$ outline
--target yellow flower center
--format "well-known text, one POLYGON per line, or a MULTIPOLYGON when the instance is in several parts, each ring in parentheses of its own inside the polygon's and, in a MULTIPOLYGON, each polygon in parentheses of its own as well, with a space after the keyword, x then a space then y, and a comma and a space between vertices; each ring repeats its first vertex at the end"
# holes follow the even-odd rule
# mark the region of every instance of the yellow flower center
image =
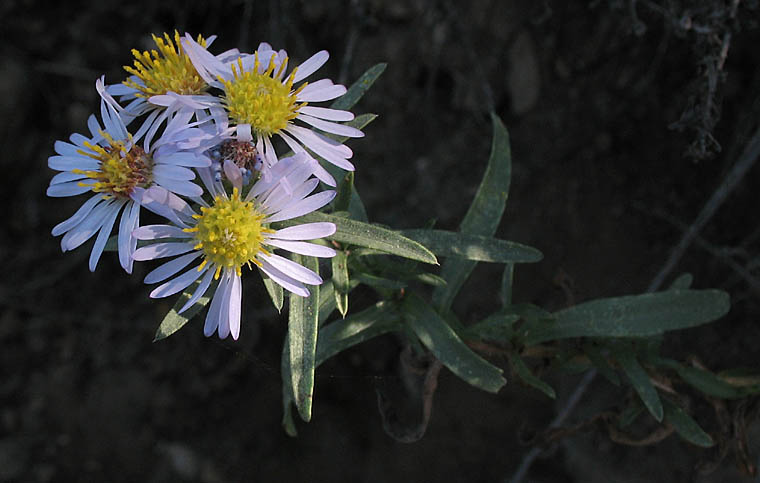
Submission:
MULTIPOLYGON (((143 85, 130 78, 122 83, 137 90, 136 96, 146 98, 156 95, 161 95, 171 91, 181 94, 200 94, 209 87, 199 75, 188 56, 184 52, 181 45, 179 33, 175 31, 173 43, 169 35, 165 33, 163 38, 152 35, 158 50, 140 52, 132 48, 132 53, 135 59, 133 63, 134 67, 124 65, 124 70, 142 80, 143 85)), ((201 46, 206 47, 206 40, 199 35, 198 42, 201 46)))
POLYGON ((87 152, 79 149, 79 153, 98 160, 100 164, 99 169, 86 171, 78 169, 71 170, 74 174, 85 174, 88 178, 96 180, 94 184, 78 183, 82 186, 88 186, 95 192, 122 198, 128 198, 135 187, 148 187, 152 181, 152 173, 153 161, 151 156, 138 146, 134 145, 128 149, 123 141, 115 141, 108 133, 101 132, 110 145, 104 147, 87 142, 83 144, 93 152, 87 152))
POLYGON ((238 58, 238 66, 232 65, 233 79, 229 81, 219 78, 225 88, 225 102, 230 118, 238 124, 250 124, 253 131, 257 134, 265 136, 270 136, 284 129, 290 120, 294 119, 297 115, 297 110, 307 103, 297 103, 297 95, 307 84, 303 84, 295 91, 291 91, 297 68, 290 74, 284 82, 279 79, 287 63, 286 58, 275 73, 274 53, 270 60, 267 69, 264 73, 258 73, 260 64, 257 52, 254 67, 248 71, 243 70, 242 60, 238 58))
POLYGON ((216 265, 216 273, 214 277, 218 278, 222 268, 235 268, 239 276, 242 266, 247 265, 251 268, 250 262, 260 266, 260 261, 255 258, 259 253, 270 254, 262 245, 266 234, 275 232, 261 225, 265 215, 257 211, 252 202, 243 201, 237 188, 234 188, 231 198, 217 196, 214 200, 214 204, 209 207, 201 207, 201 215, 192 215, 198 220, 195 227, 183 229, 187 232, 195 233, 194 237, 197 242, 195 249, 202 249, 204 253, 204 259, 198 269, 201 270, 209 262, 216 265))

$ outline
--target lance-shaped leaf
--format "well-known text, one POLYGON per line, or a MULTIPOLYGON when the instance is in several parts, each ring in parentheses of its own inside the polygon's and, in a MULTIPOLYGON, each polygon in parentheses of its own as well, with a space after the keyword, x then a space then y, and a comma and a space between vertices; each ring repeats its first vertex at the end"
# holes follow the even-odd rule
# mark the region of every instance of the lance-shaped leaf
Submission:
POLYGON ((510 342, 514 333, 513 328, 514 323, 520 319, 519 315, 512 313, 506 313, 502 310, 476 323, 465 328, 463 332, 463 337, 469 339, 473 338, 483 340, 487 340, 505 343, 510 342))
POLYGON ((631 347, 627 346, 621 346, 616 356, 621 367, 644 404, 655 419, 659 422, 663 420, 663 407, 656 389, 652 383, 648 374, 639 363, 631 347))
POLYGON ((419 297, 413 294, 405 296, 402 306, 403 317, 419 339, 433 354, 440 361, 455 374, 470 384, 484 390, 495 393, 507 383, 502 374, 502 370, 482 358, 471 350, 439 315, 419 297))
POLYGON ((331 261, 332 269, 332 277, 335 301, 336 301, 336 307, 344 318, 348 310, 348 306, 349 276, 347 262, 347 256, 345 251, 338 251, 331 261))
MULTIPOLYGON (((319 286, 309 286, 310 294, 307 298, 291 294, 289 308, 288 336, 289 342, 289 357, 292 389, 295 403, 301 417, 305 421, 309 421, 311 417, 312 397, 314 383, 315 355, 317 340, 319 304, 319 286)), ((303 256, 293 253, 293 260, 318 274, 318 260, 314 257, 303 256)))
POLYGON ((714 442, 710 435, 705 432, 683 409, 677 406, 666 399, 664 400, 665 422, 671 424, 679 435, 685 440, 698 446, 706 448, 714 445, 714 442))
POLYGON ((675 370, 682 379, 690 385, 700 391, 710 396, 725 399, 741 398, 745 395, 740 389, 733 386, 723 380, 716 375, 709 371, 693 367, 685 366, 674 360, 668 359, 658 359, 657 363, 665 367, 675 370))
POLYGON ((542 392, 549 397, 553 399, 556 399, 556 394, 553 388, 548 384, 540 379, 532 373, 530 369, 520 357, 518 354, 510 353, 509 356, 509 361, 512 368, 521 380, 530 386, 542 392))
POLYGON ((730 308, 729 295, 720 290, 671 290, 661 292, 594 300, 554 313, 555 321, 550 324, 526 324, 520 332, 525 345, 532 345, 551 340, 578 337, 643 337, 661 334, 667 331, 689 328, 712 321, 724 315, 730 308))
POLYGON ((174 306, 166 315, 156 331, 154 338, 154 342, 161 340, 171 335, 180 329, 209 303, 211 296, 214 292, 215 282, 207 289, 206 293, 199 298, 192 306, 180 314, 178 312, 190 299, 195 290, 199 287, 201 280, 197 280, 181 294, 174 306))
MULTIPOLYGON (((315 367, 319 366, 328 359, 336 354, 353 346, 388 332, 402 329, 399 314, 395 306, 389 302, 383 301, 350 317, 333 322, 320 329, 315 358, 315 367)), ((294 401, 293 388, 291 381, 289 341, 286 337, 281 360, 281 367, 283 387, 283 417, 282 424, 287 434, 294 437, 297 433, 291 411, 291 405, 294 401)), ((335 301, 330 292, 328 296, 330 301, 335 301)), ((321 287, 332 285, 328 282, 321 287)))
POLYGON ((620 380, 617 374, 606 358, 597 346, 592 344, 584 344, 584 351, 593 365, 599 372, 603 376, 613 384, 619 387, 620 383, 620 380))
POLYGON ((291 226, 304 223, 317 222, 333 222, 336 226, 336 233, 326 238, 342 243, 370 248, 394 255, 431 264, 438 264, 435 255, 422 245, 415 241, 405 237, 397 232, 371 224, 345 218, 334 214, 330 215, 318 212, 313 212, 296 219, 282 222, 280 226, 291 226))
POLYGON ((502 263, 528 263, 540 261, 543 257, 542 253, 534 248, 514 242, 484 236, 472 235, 442 230, 426 230, 416 229, 401 231, 404 236, 417 241, 425 246, 438 256, 445 257, 453 257, 476 261, 502 263))
MULTIPOLYGON (((460 232, 468 234, 489 237, 493 236, 500 222, 507 200, 511 176, 511 158, 508 133, 500 119, 492 112, 493 134, 491 152, 485 173, 474 199, 460 225, 460 232)), ((436 288, 433 294, 433 303, 441 311, 449 308, 454 298, 475 266, 477 262, 466 260, 451 258, 446 260, 442 267, 441 275, 448 283, 444 286, 436 288)))
POLYGON ((348 89, 346 93, 331 104, 332 109, 349 110, 360 100, 367 91, 386 69, 387 63, 378 63, 370 68, 355 82, 348 89))
POLYGON ((316 362, 317 366, 338 353, 357 344, 364 342, 379 335, 401 328, 400 321, 400 316, 396 307, 392 302, 382 301, 371 307, 344 319, 333 322, 324 326, 320 331, 316 354, 316 362))

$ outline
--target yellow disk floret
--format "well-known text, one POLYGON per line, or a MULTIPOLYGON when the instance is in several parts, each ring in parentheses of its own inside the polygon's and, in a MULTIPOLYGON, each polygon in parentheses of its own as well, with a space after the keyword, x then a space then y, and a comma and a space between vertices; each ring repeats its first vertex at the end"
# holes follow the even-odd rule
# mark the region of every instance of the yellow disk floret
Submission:
POLYGON ((108 196, 113 196, 123 198, 129 197, 135 187, 146 187, 151 184, 153 163, 152 157, 138 146, 133 145, 128 149, 124 141, 115 141, 108 133, 100 132, 109 144, 105 147, 87 142, 83 144, 92 151, 78 150, 79 153, 99 161, 99 168, 95 170, 87 170, 73 169, 73 173, 85 175, 97 182, 90 184, 78 183, 82 186, 88 186, 95 192, 104 193, 108 196))
POLYGON ((295 92, 291 91, 293 85, 296 68, 284 82, 279 79, 287 63, 287 58, 281 64, 275 73, 274 53, 264 73, 259 73, 260 62, 257 51, 254 66, 250 71, 244 71, 241 59, 238 59, 237 67, 232 65, 233 80, 218 79, 223 83, 225 94, 224 102, 229 113, 230 118, 239 124, 250 124, 253 131, 259 135, 270 136, 284 129, 290 120, 294 119, 297 115, 297 110, 306 104, 297 102, 297 95, 307 84, 302 84, 295 92))
POLYGON ((194 249, 202 249, 205 257, 199 268, 200 271, 209 262, 216 265, 216 279, 223 268, 235 268, 239 276, 243 265, 247 265, 251 268, 250 263, 261 264, 255 258, 259 253, 270 254, 262 247, 265 235, 274 231, 262 225, 265 215, 256 210, 253 203, 241 199, 238 189, 234 188, 231 198, 217 196, 214 200, 214 204, 209 207, 201 207, 201 214, 193 216, 198 220, 195 227, 183 229, 186 232, 193 233, 197 244, 194 249))
MULTIPOLYGON (((199 94, 205 91, 208 87, 207 83, 201 78, 187 55, 182 48, 179 33, 175 30, 173 42, 168 34, 164 33, 164 38, 152 35, 158 50, 140 52, 132 48, 132 53, 135 58, 132 66, 123 66, 126 71, 140 79, 143 85, 131 79, 124 80, 124 84, 137 90, 136 96, 147 98, 152 96, 165 94, 170 91, 180 94, 187 95, 199 94)), ((198 42, 201 46, 206 47, 206 40, 199 35, 198 42)))

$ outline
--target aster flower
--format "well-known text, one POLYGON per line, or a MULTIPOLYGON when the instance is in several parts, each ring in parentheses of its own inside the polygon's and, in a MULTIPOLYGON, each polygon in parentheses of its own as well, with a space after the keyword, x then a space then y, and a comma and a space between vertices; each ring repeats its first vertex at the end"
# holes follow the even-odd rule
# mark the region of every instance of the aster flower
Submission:
POLYGON ((263 155, 266 169, 278 161, 271 139, 276 134, 296 153, 303 152, 307 148, 329 162, 345 170, 354 171, 354 165, 347 160, 354 154, 348 147, 310 129, 296 124, 296 120, 325 132, 350 137, 362 137, 363 133, 357 129, 334 121, 351 121, 354 117, 352 112, 308 105, 308 103, 332 100, 344 94, 347 89, 342 85, 335 85, 330 79, 322 79, 310 84, 304 83, 297 87, 293 86, 317 71, 329 58, 327 51, 320 51, 295 68, 286 76, 288 57, 284 50, 274 51, 269 44, 261 43, 254 54, 239 56, 230 62, 225 62, 212 55, 200 44, 187 35, 182 40, 183 48, 199 74, 209 85, 223 90, 223 95, 214 102, 226 110, 229 120, 235 126, 235 136, 238 141, 255 141, 256 149, 263 155))
MULTIPOLYGON (((67 197, 90 192, 94 193, 73 216, 53 228, 53 236, 63 235, 61 245, 63 252, 73 250, 98 233, 89 261, 89 270, 94 271, 117 218, 121 214, 118 231, 118 249, 121 266, 130 274, 133 263, 131 255, 136 247, 136 240, 131 233, 139 224, 140 205, 155 206, 157 212, 164 213, 166 204, 176 203, 179 195, 198 198, 204 190, 192 181, 196 176, 190 167, 207 167, 210 161, 192 153, 180 151, 175 145, 165 142, 162 136, 149 151, 138 145, 113 107, 101 97, 101 125, 93 114, 87 122, 91 137, 73 133, 69 142, 55 141, 56 155, 49 158, 48 167, 62 172, 53 177, 46 195, 53 197, 67 197), (148 189, 152 195, 145 196, 148 189)), ((102 78, 96 82, 97 91, 103 92, 104 87, 102 78)), ((167 128, 165 135, 175 135, 174 131, 167 128)))
POLYGON ((295 253, 319 257, 331 257, 335 255, 334 249, 304 241, 329 236, 336 231, 333 223, 308 223, 275 230, 269 224, 298 217, 323 207, 333 199, 335 191, 327 191, 311 194, 318 184, 318 180, 312 177, 314 160, 302 153, 282 160, 272 168, 270 177, 249 183, 250 188, 244 197, 243 192, 248 188, 239 167, 229 159, 224 162, 224 175, 232 186, 232 193, 227 191, 222 181, 213 179, 210 168, 198 170, 213 199, 210 204, 204 203, 188 223, 143 226, 134 231, 134 236, 141 240, 158 240, 158 242, 137 249, 134 254, 135 260, 149 260, 173 256, 179 256, 159 266, 146 276, 145 283, 164 282, 151 292, 151 298, 161 298, 180 292, 200 278, 200 284, 178 313, 186 311, 208 290, 214 280, 218 280, 204 325, 204 333, 207 337, 218 331, 220 339, 231 335, 235 339, 239 337, 242 290, 242 268, 256 266, 276 283, 298 296, 308 296, 309 292, 305 285, 318 285, 323 282, 319 275, 295 262, 274 253, 277 248, 295 253), (179 275, 181 270, 199 260, 198 264, 179 275), (180 241, 159 241, 165 238, 172 238, 180 241))
MULTIPOLYGON (((210 85, 200 76, 182 47, 179 33, 175 30, 173 38, 166 33, 161 37, 152 35, 157 50, 139 52, 136 48, 132 50, 133 66, 123 66, 130 75, 123 83, 108 86, 106 99, 120 114, 127 125, 137 117, 148 114, 139 131, 145 133, 147 145, 162 124, 174 116, 178 116, 187 124, 195 116, 214 106, 213 98, 205 94, 210 85), (127 105, 123 109, 111 96, 116 96, 127 105)), ((215 56, 221 61, 229 61, 241 55, 237 49, 232 49, 215 56)), ((196 43, 204 48, 209 47, 216 37, 212 36, 206 39, 199 35, 196 43)))

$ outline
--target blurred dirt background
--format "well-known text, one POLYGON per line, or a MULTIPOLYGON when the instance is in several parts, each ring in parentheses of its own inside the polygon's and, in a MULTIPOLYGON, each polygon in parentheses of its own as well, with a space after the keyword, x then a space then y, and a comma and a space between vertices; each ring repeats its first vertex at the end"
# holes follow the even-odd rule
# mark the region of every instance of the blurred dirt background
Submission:
MULTIPOLYGON (((43 195, 53 173, 45 164, 55 141, 86 130, 86 117, 98 107, 93 81, 103 73, 111 83, 123 78, 132 48, 151 48, 150 34, 175 30, 220 35, 213 49, 253 50, 261 40, 286 49, 297 63, 321 49, 329 49, 332 59, 317 75, 349 84, 374 63, 388 62, 387 71, 353 112, 374 112, 380 116, 351 147, 355 150, 356 181, 372 220, 398 228, 420 227, 433 218, 440 228, 455 229, 478 185, 490 147, 489 106, 504 120, 512 140, 513 178, 507 212, 497 236, 537 246, 546 256, 540 264, 517 267, 515 301, 535 303, 553 309, 592 298, 643 292, 683 233, 746 147, 760 120, 758 1, 567 1, 431 0, 229 1, 222 7, 196 0, 149 2, 44 2, 36 0, 4 0, 0 5, 2 72, 0 83, 2 222, 0 246, 4 264, 0 301, 0 481, 206 481, 507 481, 528 449, 522 439, 545 428, 557 410, 555 403, 513 379, 497 396, 483 393, 442 371, 427 434, 416 444, 400 444, 385 434, 377 411, 376 390, 399 391, 399 341, 388 335, 344 353, 318 370, 312 423, 299 425, 299 438, 288 438, 281 428, 279 355, 286 326, 252 276, 246 283, 243 329, 239 342, 203 338, 200 318, 164 342, 151 343, 154 330, 171 303, 150 301, 141 279, 149 268, 140 263, 131 277, 120 271, 115 255, 107 253, 94 274, 87 271, 88 246, 64 255, 49 230, 76 210, 82 199, 51 199, 43 195)), ((760 169, 750 170, 669 277, 691 271, 697 288, 718 287, 732 294, 732 311, 722 321, 667 338, 666 351, 680 359, 694 353, 712 370, 758 365, 760 228, 757 221, 760 169)), ((595 431, 569 439, 534 463, 526 481, 750 481, 728 456, 712 474, 697 469, 719 459, 717 450, 700 450, 671 437, 657 446, 634 448, 613 445, 603 432, 595 431)), ((467 323, 495 309, 499 267, 479 266, 454 308, 467 323)), ((582 402, 580 412, 620 401, 627 391, 597 380, 582 402)), ((549 379, 560 391, 559 406, 578 377, 560 375, 549 379)), ((374 301, 372 292, 361 292, 350 302, 355 309, 374 301)), ((700 421, 709 432, 719 430, 709 410, 700 421)), ((757 462, 757 440, 750 447, 757 462)))

